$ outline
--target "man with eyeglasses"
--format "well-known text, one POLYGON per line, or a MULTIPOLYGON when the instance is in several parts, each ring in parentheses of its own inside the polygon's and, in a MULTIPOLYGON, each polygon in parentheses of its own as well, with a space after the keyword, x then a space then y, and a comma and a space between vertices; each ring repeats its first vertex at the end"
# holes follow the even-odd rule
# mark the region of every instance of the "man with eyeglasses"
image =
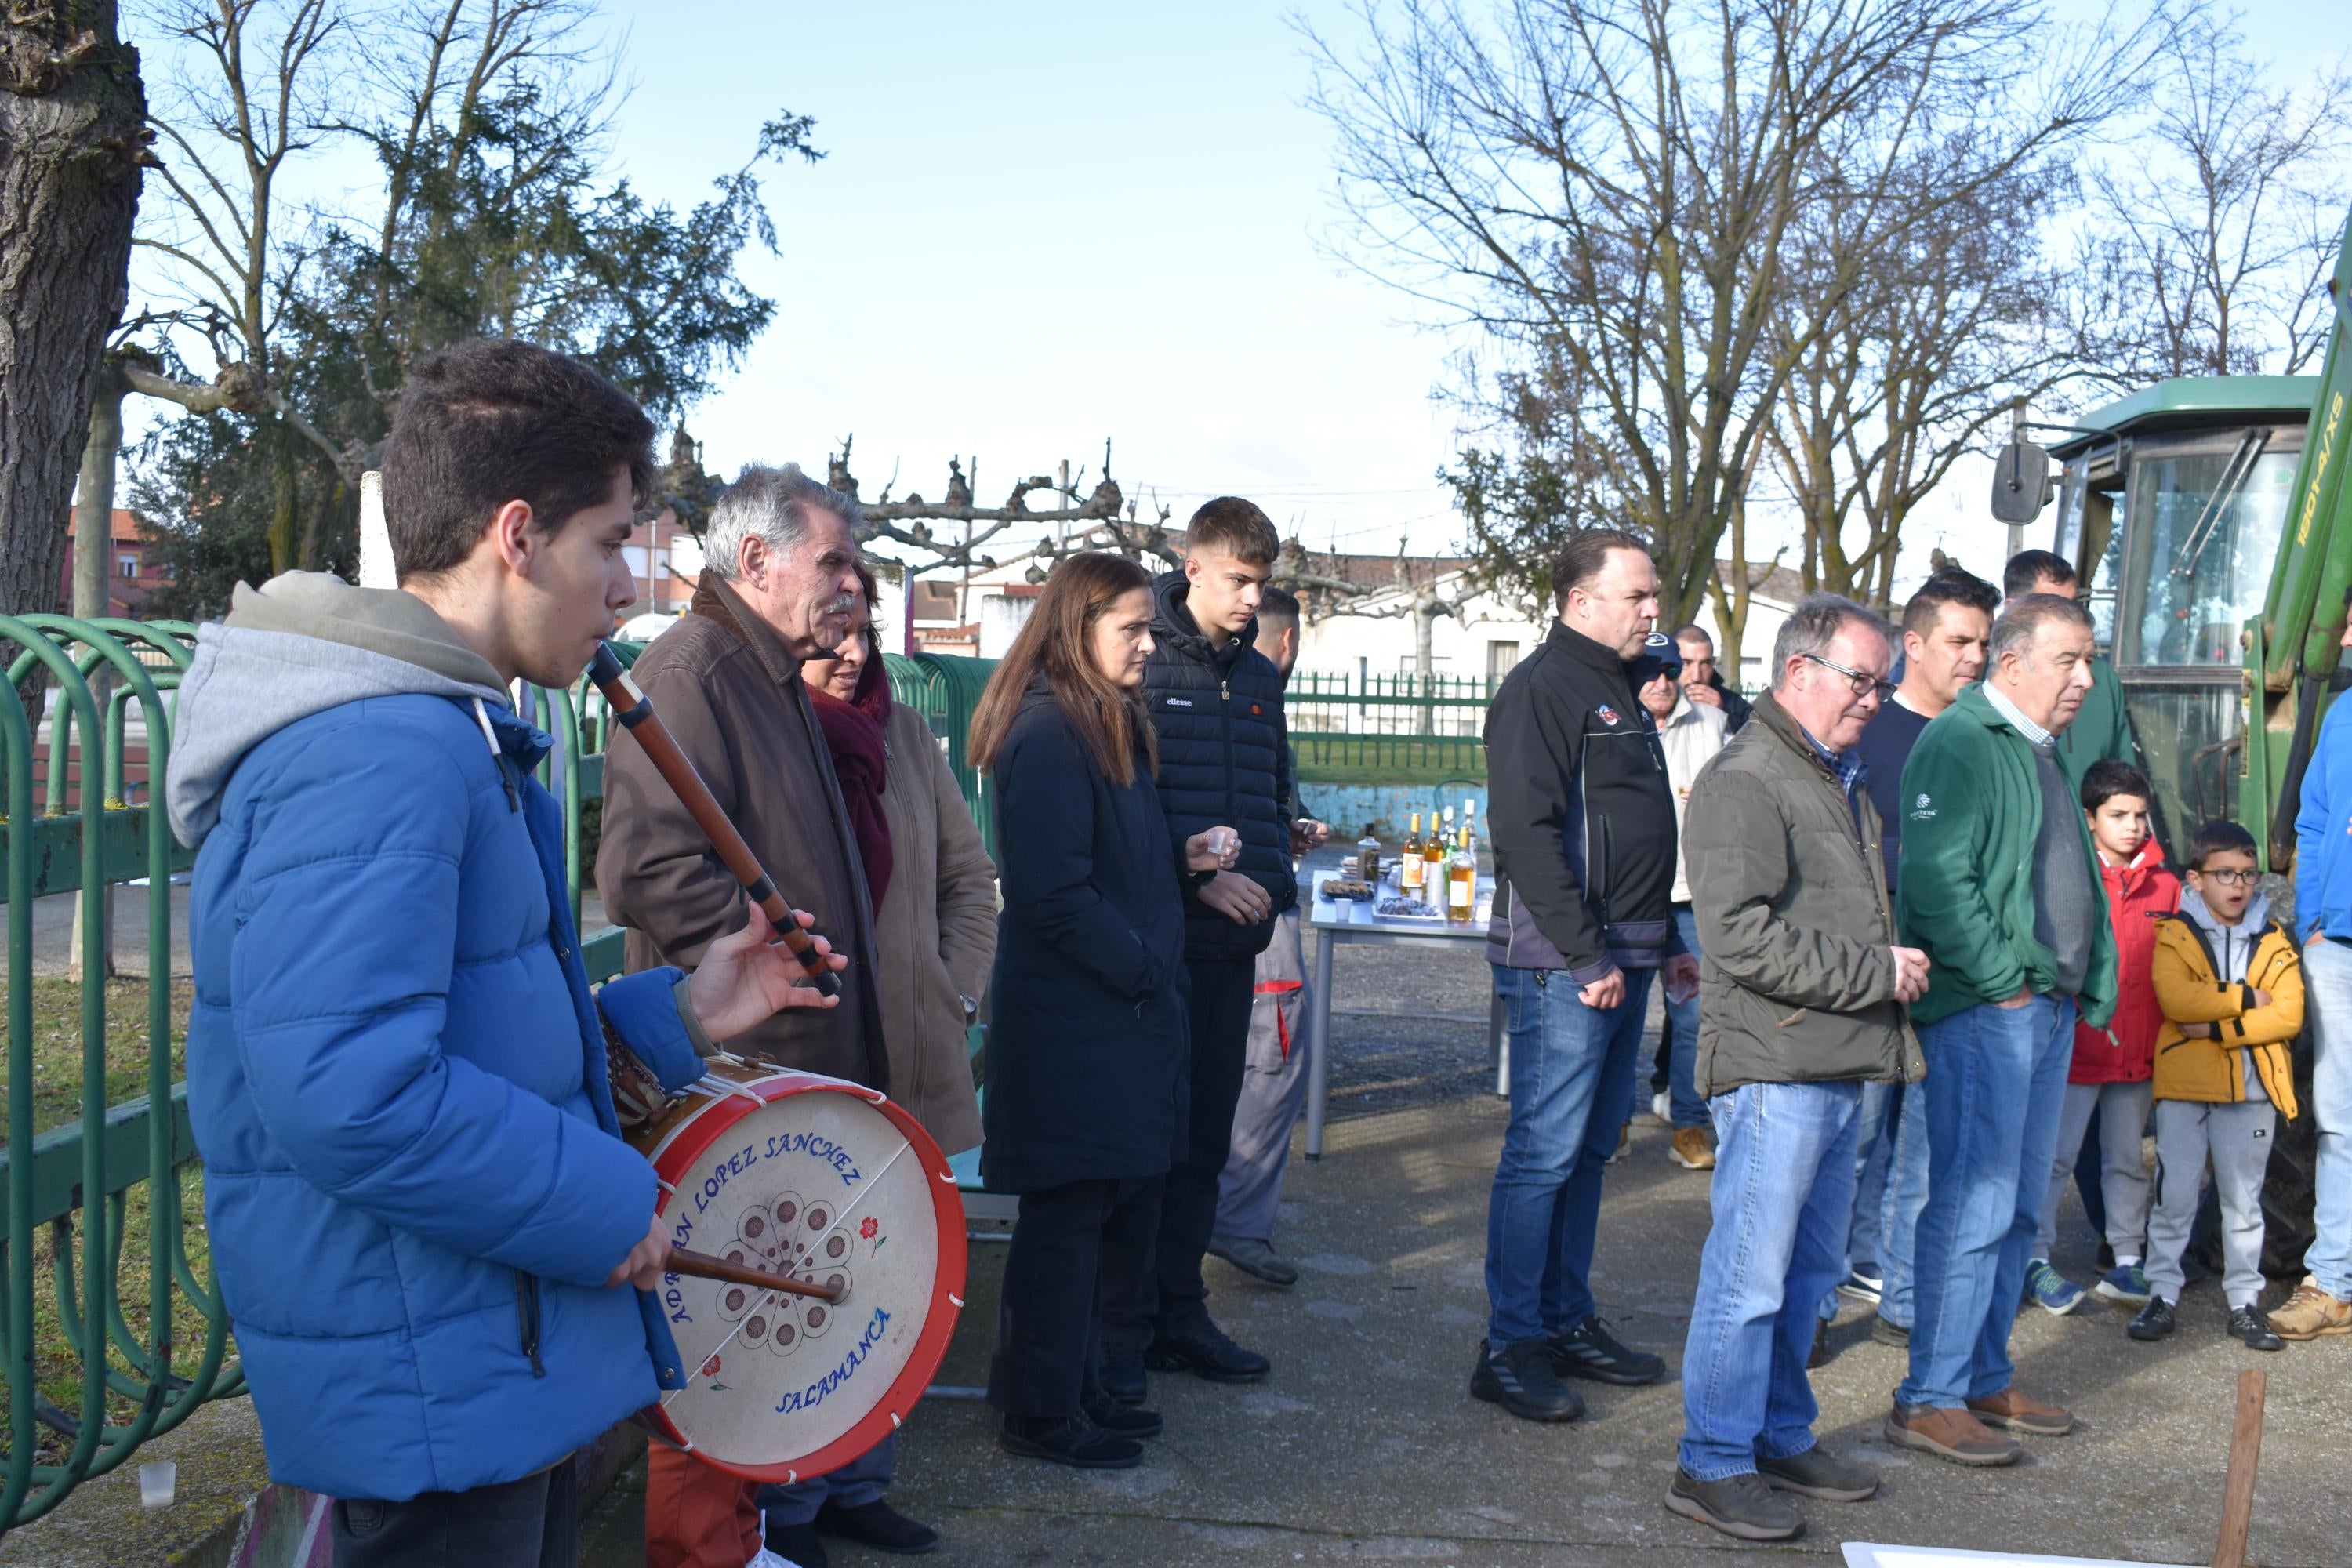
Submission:
POLYGON ((1868 1466, 1822 1453, 1811 1431, 1818 1410, 1804 1370, 1816 1335, 1816 1308, 1843 1271, 1864 1085, 1916 1080, 1924 1070, 1903 1009, 1927 984, 1926 955, 1898 942, 1858 739, 1890 695, 1888 637, 1879 618, 1850 600, 1819 594, 1801 601, 1775 639, 1773 689, 1755 702, 1751 722, 1699 773, 1685 816, 1686 862, 1702 967, 1696 1082, 1708 1100, 1719 1152, 1710 1192, 1712 1213, 1682 1368, 1686 1423, 1667 1509, 1743 1540, 1786 1540, 1801 1533, 1805 1520, 1778 1491, 1823 1500, 1859 1501, 1875 1493, 1878 1477, 1868 1466))
POLYGON ((1927 952, 1930 967, 1926 993, 1911 1008, 1928 1070, 1923 1087, 1929 1155, 1928 1196, 1916 1227, 1910 1366, 1885 1426, 1889 1442, 1977 1467, 2014 1464, 2023 1451, 2010 1433, 2060 1436, 2073 1428, 2072 1414, 2017 1390, 2007 1348, 2050 1174, 2077 1016, 2095 1026, 2109 1019, 2116 989, 2114 942, 2086 820, 2054 752, 2091 686, 2095 628, 2089 613, 2072 600, 2041 594, 2014 601, 1990 632, 1986 680, 1966 690, 1924 731, 1903 773, 1903 862, 1896 902, 1905 938, 1927 952))

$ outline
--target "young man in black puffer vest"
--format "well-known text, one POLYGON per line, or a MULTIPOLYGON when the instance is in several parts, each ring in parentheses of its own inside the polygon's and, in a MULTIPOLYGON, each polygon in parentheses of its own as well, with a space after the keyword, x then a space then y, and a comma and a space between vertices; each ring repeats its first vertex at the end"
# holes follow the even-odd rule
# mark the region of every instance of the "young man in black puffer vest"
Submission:
POLYGON ((1108 1239, 1103 1263, 1103 1385, 1113 1395, 1136 1403, 1145 1395, 1145 1370, 1186 1371, 1213 1382, 1255 1382, 1270 1370, 1267 1358, 1234 1344, 1209 1318, 1201 1265, 1211 1237, 1244 1069, 1257 957, 1273 938, 1276 918, 1297 904, 1282 675, 1255 647, 1255 609, 1280 545, 1275 527, 1255 503, 1226 496, 1203 504, 1188 524, 1185 567, 1160 577, 1144 694, 1159 739, 1158 792, 1172 834, 1187 837, 1213 826, 1231 826, 1243 840, 1236 868, 1194 878, 1187 889, 1186 953, 1192 1059, 1187 1141, 1166 1181, 1156 1235, 1108 1239))

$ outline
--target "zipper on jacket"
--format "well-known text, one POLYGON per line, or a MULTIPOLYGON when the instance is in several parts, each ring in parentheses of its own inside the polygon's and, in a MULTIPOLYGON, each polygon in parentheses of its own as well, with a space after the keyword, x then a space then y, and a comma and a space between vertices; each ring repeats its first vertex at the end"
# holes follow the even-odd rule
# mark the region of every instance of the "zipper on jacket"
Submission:
POLYGON ((536 1278, 519 1268, 516 1272, 520 1345, 529 1361, 534 1378, 544 1378, 546 1373, 540 1353, 541 1323, 540 1317, 539 1282, 536 1278))

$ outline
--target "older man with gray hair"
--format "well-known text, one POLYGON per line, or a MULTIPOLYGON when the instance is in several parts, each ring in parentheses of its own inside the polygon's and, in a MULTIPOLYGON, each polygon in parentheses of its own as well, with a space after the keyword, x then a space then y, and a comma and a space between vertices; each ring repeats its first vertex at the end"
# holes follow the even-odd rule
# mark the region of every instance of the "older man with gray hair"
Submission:
MULTIPOLYGON (((747 468, 715 506, 706 535, 706 566, 688 615, 647 648, 632 673, 765 868, 849 960, 839 1005, 763 1025, 725 1042, 732 1051, 778 1065, 888 1089, 875 977, 874 915, 859 853, 824 733, 802 681, 801 664, 839 646, 864 601, 856 566, 856 502, 789 466, 747 468)), ((628 731, 616 729, 609 754, 598 880, 608 916, 629 930, 625 956, 631 972, 669 963, 692 971, 714 939, 743 923, 748 896, 628 731)), ((880 1500, 891 1471, 888 1440, 845 1469, 759 1500, 752 1486, 658 1443, 651 1451, 646 1494, 647 1563, 654 1568, 753 1562, 762 1548, 761 1502, 776 1510, 778 1542, 796 1563, 819 1560, 814 1524, 822 1521, 887 1550, 926 1550, 936 1533, 892 1513, 880 1500)))
POLYGON ((1666 1507, 1738 1539, 1780 1541, 1802 1533, 1804 1518, 1775 1490, 1826 1500, 1861 1501, 1877 1489, 1873 1469, 1821 1452, 1811 1427, 1817 1413, 1806 1370, 1821 1301, 1842 1274, 1864 1083, 1916 1081, 1923 1071, 1904 1009, 1926 986, 1926 956, 1898 942, 1858 738, 1888 695, 1889 647, 1884 623, 1851 600, 1815 594, 1798 605, 1775 641, 1773 689, 1754 703, 1751 721, 1697 776, 1685 817, 1685 847, 1701 959, 1702 1004, 1696 1079, 1709 1102, 1717 1144, 1712 1212, 1683 1365, 1686 1426, 1666 1507))

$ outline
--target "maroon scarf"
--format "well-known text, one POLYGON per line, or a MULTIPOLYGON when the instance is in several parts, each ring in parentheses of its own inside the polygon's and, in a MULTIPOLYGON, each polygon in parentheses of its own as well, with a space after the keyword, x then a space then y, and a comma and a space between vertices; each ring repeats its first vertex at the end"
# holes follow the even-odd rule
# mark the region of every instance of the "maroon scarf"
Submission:
POLYGON ((882 799, 887 782, 885 728, 893 706, 884 658, 877 652, 870 655, 850 700, 845 702, 812 683, 803 683, 824 731, 865 870, 872 909, 878 914, 894 866, 893 847, 882 799))

